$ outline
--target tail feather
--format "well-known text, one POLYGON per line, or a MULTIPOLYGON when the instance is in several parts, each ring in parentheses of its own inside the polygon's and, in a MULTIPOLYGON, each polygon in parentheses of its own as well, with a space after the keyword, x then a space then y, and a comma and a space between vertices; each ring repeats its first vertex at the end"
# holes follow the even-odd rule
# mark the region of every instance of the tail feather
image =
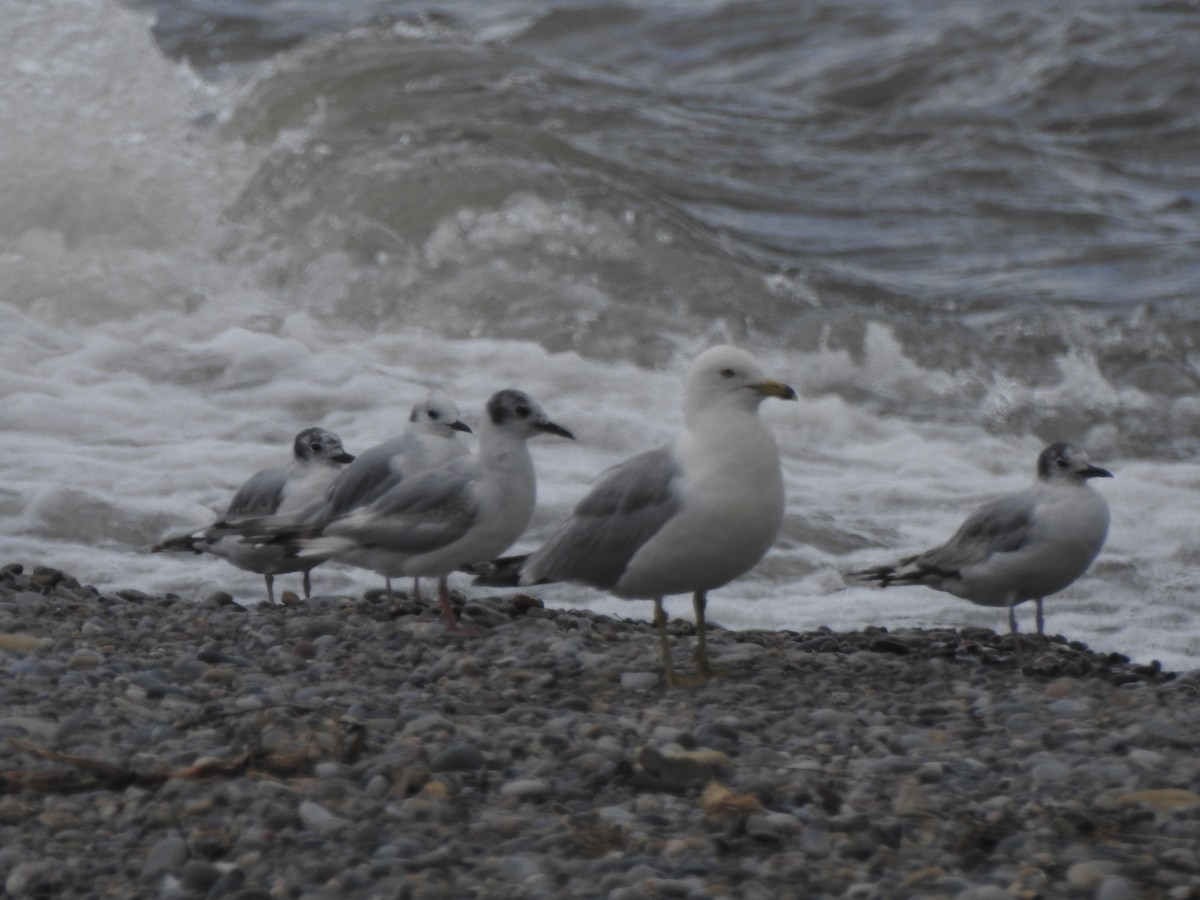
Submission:
POLYGON ((880 587, 886 587, 893 583, 896 572, 896 567, 891 565, 885 565, 862 570, 852 571, 846 574, 850 577, 857 578, 866 581, 876 582, 880 587))
POLYGON ((325 523, 317 523, 303 524, 288 516, 264 516, 234 521, 218 521, 208 529, 215 534, 236 536, 249 543, 260 545, 298 545, 305 541, 319 536, 325 523))
POLYGON ((354 549, 357 545, 354 541, 348 538, 332 536, 316 536, 314 537, 301 537, 289 543, 286 552, 288 558, 321 560, 330 559, 340 553, 354 549))
POLYGON ((150 552, 154 553, 165 552, 190 552, 200 556, 205 551, 199 546, 199 542, 203 540, 203 532, 178 535, 166 538, 161 542, 152 546, 150 552))
POLYGON ((849 576, 877 583, 879 587, 884 588, 894 585, 925 585, 933 581, 938 581, 958 577, 959 572, 942 570, 928 565, 922 565, 917 562, 920 557, 910 557, 893 564, 879 566, 847 573, 849 576))
POLYGON ((491 561, 463 566, 461 570, 476 576, 472 581, 473 585, 485 587, 504 587, 515 588, 521 585, 521 572, 528 555, 524 554, 512 556, 501 557, 491 561))
POLYGON ((329 522, 301 522, 295 515, 255 517, 233 521, 219 521, 208 529, 211 534, 235 537, 247 544, 265 548, 277 548, 285 559, 312 560, 314 565, 357 547, 355 541, 347 537, 329 536, 322 534, 329 522))

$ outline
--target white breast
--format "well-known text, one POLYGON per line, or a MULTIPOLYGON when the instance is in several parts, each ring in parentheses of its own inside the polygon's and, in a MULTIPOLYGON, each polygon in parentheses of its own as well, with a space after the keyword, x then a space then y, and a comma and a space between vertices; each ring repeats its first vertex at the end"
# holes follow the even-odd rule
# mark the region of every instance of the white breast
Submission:
POLYGON ((784 493, 778 451, 772 436, 755 415, 742 417, 735 425, 710 432, 684 432, 672 448, 684 472, 680 485, 681 507, 674 517, 636 553, 614 591, 621 597, 649 597, 714 589, 743 574, 757 563, 776 539, 784 511, 784 493))

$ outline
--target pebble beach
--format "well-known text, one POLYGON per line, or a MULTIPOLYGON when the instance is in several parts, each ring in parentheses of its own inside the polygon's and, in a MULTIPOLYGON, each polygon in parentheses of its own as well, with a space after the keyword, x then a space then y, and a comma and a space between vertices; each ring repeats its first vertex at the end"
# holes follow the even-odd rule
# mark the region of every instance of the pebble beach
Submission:
MULTIPOLYGON (((1025 645, 1019 670, 1009 637, 984 629, 871 629, 850 633, 710 630, 709 653, 723 676, 689 689, 664 687, 656 632, 650 623, 543 607, 534 596, 454 597, 470 636, 448 635, 436 606, 374 592, 244 608, 216 587, 203 603, 127 590, 103 593, 56 569, 14 562, 0 570, 0 885, 11 898, 609 898, 1023 898, 1200 899, 1200 671, 1174 673, 1058 637, 1025 645)), ((696 631, 677 618, 669 625, 676 664, 689 672, 696 631)))

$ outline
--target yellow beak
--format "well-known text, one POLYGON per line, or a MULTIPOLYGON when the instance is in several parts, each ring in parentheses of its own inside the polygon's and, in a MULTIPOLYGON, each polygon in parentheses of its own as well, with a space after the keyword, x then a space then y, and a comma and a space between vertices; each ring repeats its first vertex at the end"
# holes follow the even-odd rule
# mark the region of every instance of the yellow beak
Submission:
POLYGON ((781 382, 773 380, 769 380, 751 386, 752 388, 762 395, 774 397, 785 400, 797 400, 797 392, 790 386, 781 382))

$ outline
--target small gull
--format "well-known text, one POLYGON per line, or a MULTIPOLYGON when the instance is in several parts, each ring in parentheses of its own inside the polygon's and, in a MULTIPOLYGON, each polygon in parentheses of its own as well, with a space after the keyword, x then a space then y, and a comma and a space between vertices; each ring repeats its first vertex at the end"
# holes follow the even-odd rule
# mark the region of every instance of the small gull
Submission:
POLYGON ((1017 624, 1014 606, 1028 600, 1036 601, 1037 634, 1044 635, 1043 599, 1068 587, 1087 570, 1105 543, 1110 515, 1106 499, 1086 483, 1093 477, 1113 477, 1110 471, 1091 464, 1088 454, 1081 448, 1062 442, 1048 445, 1037 458, 1037 482, 1025 490, 999 497, 976 509, 945 544, 894 563, 850 573, 887 587, 891 585, 924 585, 984 606, 1008 607, 1010 628, 1016 647, 1017 624))
POLYGON ((298 558, 345 560, 388 577, 437 577, 440 604, 449 630, 459 630, 450 602, 447 576, 464 565, 483 562, 506 550, 526 530, 537 500, 534 465, 525 441, 543 432, 574 440, 572 433, 549 420, 540 406, 524 392, 510 389, 493 394, 486 406, 486 417, 479 431, 478 454, 457 458, 439 467, 400 481, 368 506, 358 507, 329 522, 275 535, 271 540, 284 542, 298 558))
POLYGON ((768 378, 752 355, 728 345, 708 349, 694 360, 684 388, 684 431, 668 446, 640 454, 606 471, 557 532, 524 562, 520 582, 527 585, 548 581, 578 582, 610 591, 622 599, 652 599, 667 681, 678 685, 667 640, 664 595, 692 593, 698 638, 697 662, 702 678, 711 675, 706 652, 705 613, 707 592, 722 586, 752 568, 775 542, 784 513, 784 486, 776 440, 758 416, 760 404, 767 397, 796 400, 794 388, 768 378))
MULTIPOLYGON (((470 452, 462 436, 472 430, 460 420, 458 406, 442 391, 432 391, 426 399, 414 405, 408 422, 403 432, 359 454, 355 461, 343 469, 328 489, 322 502, 305 511, 302 519, 309 524, 327 523, 355 509, 368 506, 403 480, 440 466, 470 452)), ((414 597, 419 600, 419 585, 414 578, 414 597)), ((355 563, 347 553, 338 561, 355 563)), ((391 578, 386 578, 386 587, 391 592, 391 578)))
POLYGON ((247 542, 228 527, 242 520, 300 512, 319 500, 345 464, 354 460, 336 434, 321 428, 308 428, 296 435, 293 444, 293 463, 289 466, 264 469, 251 476, 236 493, 221 520, 200 531, 168 538, 153 547, 152 552, 182 552, 207 553, 224 559, 238 568, 264 575, 269 603, 275 604, 273 589, 274 575, 302 571, 305 598, 311 594, 310 570, 321 561, 289 559, 283 548, 247 542))

